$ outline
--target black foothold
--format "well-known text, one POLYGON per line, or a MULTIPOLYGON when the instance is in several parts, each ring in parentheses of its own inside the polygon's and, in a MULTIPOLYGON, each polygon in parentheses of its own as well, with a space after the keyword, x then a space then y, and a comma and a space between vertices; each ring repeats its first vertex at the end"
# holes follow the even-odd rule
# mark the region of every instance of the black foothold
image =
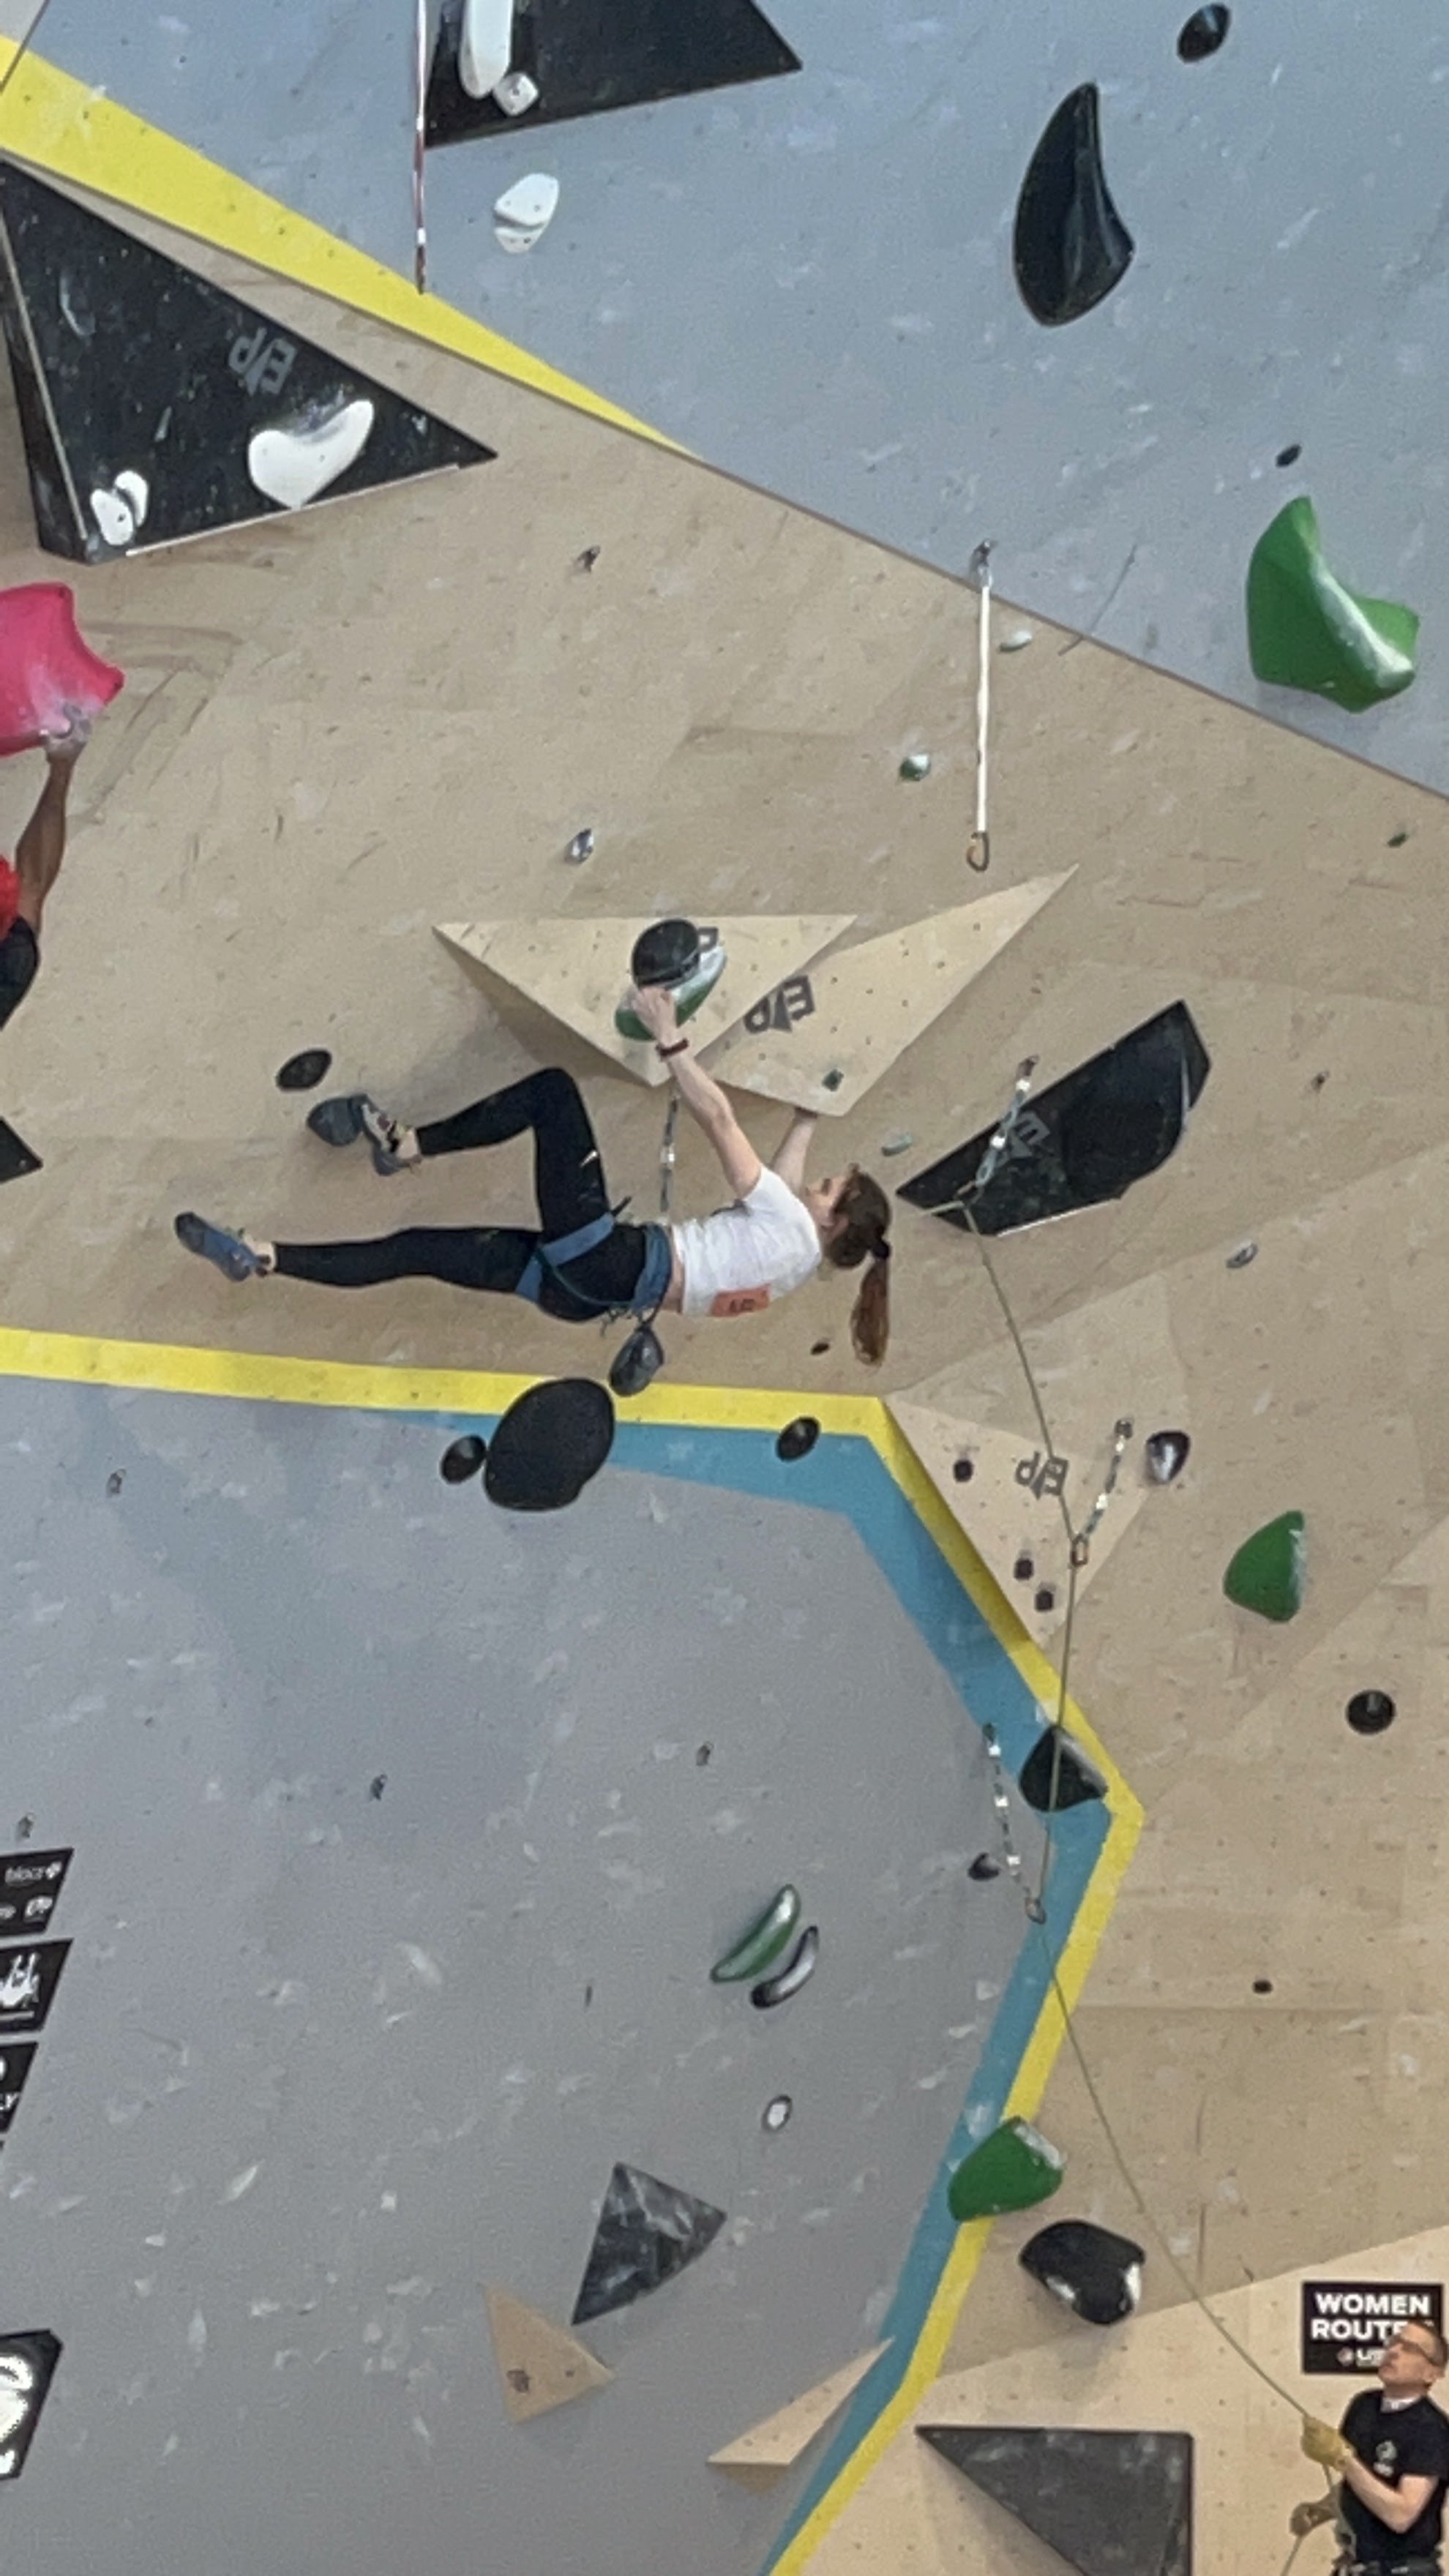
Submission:
POLYGON ((1231 23, 1230 9, 1219 0, 1212 0, 1212 4, 1201 7, 1184 23, 1177 40, 1177 51, 1180 59, 1187 63, 1195 63, 1209 58, 1218 51, 1226 39, 1231 23))
POLYGON ((1051 1586, 1041 1586, 1034 1595, 1034 1607, 1037 1613, 1042 1614, 1049 1613, 1055 1607, 1055 1593, 1051 1586))
POLYGON ((586 573, 591 572, 600 555, 601 548, 596 544, 585 547, 574 560, 576 569, 586 573))
POLYGON ((953 1462, 952 1472, 953 1480, 959 1484, 964 1484, 972 1480, 975 1472, 975 1463, 969 1455, 962 1455, 953 1462))
POLYGON ((1021 1583, 1033 1580, 1034 1564, 1030 1556, 1023 1553, 1017 1557, 1013 1568, 1014 1578, 1021 1583))
POLYGON ((440 1461, 440 1473, 445 1481, 457 1485, 469 1480, 482 1469, 486 1456, 486 1443, 478 1435, 464 1435, 452 1443, 445 1451, 440 1461))
POLYGON ((19 1818, 15 1831, 15 1836, 18 1841, 23 1842, 28 1841, 34 1830, 34 1818, 27 1814, 19 1818))
POLYGON ((968 1875, 974 1882, 985 1882, 997 1878, 1000 1874, 1001 1865, 991 1854, 982 1851, 969 1865, 968 1875))
POLYGON ((584 2009, 591 2008, 595 1988, 591 1982, 586 1985, 584 1992, 584 2009))
POLYGON ((115 1470, 108 1475, 105 1489, 108 1496, 114 1497, 121 1492, 124 1481, 124 1471, 115 1470))
POLYGON ((1408 830, 1401 829, 1389 836, 1387 846, 1391 848, 1398 848, 1404 846, 1409 838, 1408 830))
POLYGON ((1297 462, 1302 453, 1301 443, 1293 442, 1281 449, 1275 457, 1275 464, 1280 468, 1286 468, 1297 462))
POLYGON ((1373 1735, 1383 1732, 1393 1723, 1396 1711, 1392 1697, 1379 1689, 1371 1688, 1355 1694, 1348 1702, 1345 1713, 1347 1722, 1352 1730, 1363 1735, 1373 1735))
POLYGON ((711 1743, 705 1742, 698 1746, 695 1757, 696 1767, 707 1767, 712 1757, 713 1747, 711 1743))
POLYGON ((1145 1444, 1145 1460, 1149 1476, 1154 1482, 1165 1485, 1174 1481, 1186 1462, 1191 1447, 1190 1436, 1181 1430, 1162 1430, 1149 1435, 1145 1444))
POLYGON ((287 1092, 300 1092, 313 1089, 323 1080, 331 1067, 333 1059, 329 1050, 318 1048, 303 1051, 289 1058, 280 1068, 275 1077, 276 1087, 287 1092))
POLYGON ((785 1426, 778 1436, 775 1445, 776 1455, 785 1463, 795 1462, 809 1454, 820 1438, 821 1425, 814 1417, 805 1416, 797 1418, 785 1426))
POLYGON ((843 1070, 836 1068, 832 1068, 826 1072, 822 1079, 822 1087, 829 1091, 834 1092, 840 1088, 844 1079, 843 1070))
POLYGON ((387 1775, 383 1772, 373 1777, 369 1785, 369 1798, 374 1801, 380 1801, 384 1793, 387 1783, 387 1775))
POLYGON ((826 1354, 830 1349, 831 1345, 829 1339, 823 1339, 811 1344, 811 1356, 820 1356, 826 1354))
POLYGON ((1273 1991, 1271 1980, 1264 1978, 1254 1979, 1252 1990, 1255 1994, 1266 1995, 1273 1991))

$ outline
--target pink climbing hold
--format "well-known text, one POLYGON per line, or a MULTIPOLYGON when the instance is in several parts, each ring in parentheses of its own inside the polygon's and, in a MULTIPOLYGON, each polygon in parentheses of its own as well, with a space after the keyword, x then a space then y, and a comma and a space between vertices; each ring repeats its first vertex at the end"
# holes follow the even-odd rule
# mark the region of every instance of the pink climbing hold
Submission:
POLYGON ((40 746, 46 737, 68 731, 72 710, 91 720, 124 686, 124 672, 93 654, 76 627, 73 592, 64 583, 38 583, 0 591, 0 758, 40 746))

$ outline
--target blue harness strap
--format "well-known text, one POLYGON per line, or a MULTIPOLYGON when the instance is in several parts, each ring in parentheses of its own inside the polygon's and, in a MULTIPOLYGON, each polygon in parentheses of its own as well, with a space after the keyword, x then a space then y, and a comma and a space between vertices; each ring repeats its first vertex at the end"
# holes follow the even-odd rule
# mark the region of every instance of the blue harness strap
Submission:
POLYGON ((565 1236, 539 1243, 531 1254, 514 1292, 534 1304, 538 1304, 545 1270, 553 1271, 597 1248, 612 1234, 617 1221, 615 1212, 609 1211, 565 1236))

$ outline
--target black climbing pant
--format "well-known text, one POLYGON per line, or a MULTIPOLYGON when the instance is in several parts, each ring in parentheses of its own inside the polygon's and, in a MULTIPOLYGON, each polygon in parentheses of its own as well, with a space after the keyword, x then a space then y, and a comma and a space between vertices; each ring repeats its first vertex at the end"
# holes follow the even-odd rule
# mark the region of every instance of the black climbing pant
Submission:
MULTIPOLYGON (((532 1131, 539 1227, 411 1227, 378 1239, 317 1244, 276 1243, 278 1274, 337 1287, 360 1288, 414 1275, 488 1293, 514 1294, 538 1243, 563 1237, 607 1214, 610 1203, 596 1140, 579 1089, 566 1071, 552 1068, 538 1071, 451 1116, 416 1130, 423 1160, 505 1143, 532 1131)), ((538 1301, 557 1320, 588 1322, 610 1307, 628 1308, 643 1270, 651 1229, 620 1222, 597 1248, 568 1263, 564 1275, 544 1274, 538 1301)))

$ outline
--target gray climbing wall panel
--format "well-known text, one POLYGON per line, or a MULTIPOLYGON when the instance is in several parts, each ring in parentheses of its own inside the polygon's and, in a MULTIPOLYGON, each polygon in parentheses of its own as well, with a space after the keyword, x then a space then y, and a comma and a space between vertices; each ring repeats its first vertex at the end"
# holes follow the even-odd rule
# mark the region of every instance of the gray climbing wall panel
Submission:
MULTIPOLYGON (((761 2566, 810 2464, 765 2498, 725 2485, 706 2455, 858 2353, 878 2331, 1008 1976, 1023 1924, 1007 1882, 974 1884, 967 1864, 993 1831, 981 1743, 951 1682, 848 1521, 789 1494, 828 1454, 770 1469, 777 1496, 681 1482, 682 1436, 661 1434, 664 1475, 611 1463, 569 1513, 515 1520, 437 1472, 459 1421, 0 1378, 7 1671, 4 1849, 75 1847, 54 1925, 74 1945, 0 2164, 5 2256, 0 2332, 48 2327, 66 2348, 24 2475, 4 2501, 11 2558, 31 2576, 75 2576, 105 2531, 108 2576, 295 2568, 389 2576, 400 2566, 637 2576, 640 2564, 738 2576, 761 2566), (562 2322, 577 2292, 610 2168, 623 2158, 726 2210, 725 2230, 681 2277, 586 2332, 614 2383, 522 2428, 504 2418, 482 2289, 495 2283, 562 2322), (824 1929, 821 1967, 800 2001, 770 2016, 708 1981, 711 1961, 787 1875, 824 1929), (777 2136, 760 2115, 786 2091, 795 2113, 777 2136)), ((1034 1871, 1040 1827, 1021 1809, 1014 1830, 1034 1871)))
MULTIPOLYGON (((804 67, 796 74, 529 130, 529 121, 429 157, 433 290, 729 470, 927 559, 961 569, 981 536, 993 537, 1002 594, 1410 775, 1449 787, 1449 657, 1433 655, 1404 699, 1359 718, 1255 682, 1248 667, 1242 581, 1261 530, 1307 477, 1346 582, 1430 610, 1449 594, 1449 523, 1437 489, 1449 377, 1438 179, 1449 34, 1433 10, 1364 11, 1360 0, 1257 0, 1207 61, 1184 63, 1175 42, 1185 11, 1129 0, 1092 12, 1064 0, 920 10, 896 0, 782 0, 768 15, 804 67), (1100 89, 1103 169, 1137 253, 1131 272, 1097 310, 1057 330, 1033 321, 1012 281, 1012 228, 1021 180, 1050 117, 1085 82, 1100 89), (493 201, 527 171, 561 180, 559 213, 534 253, 510 258, 493 237, 493 201)), ((379 0, 339 11, 320 0, 194 0, 182 15, 114 12, 105 0, 51 0, 42 49, 62 66, 406 274, 411 268, 409 12, 379 0)))

